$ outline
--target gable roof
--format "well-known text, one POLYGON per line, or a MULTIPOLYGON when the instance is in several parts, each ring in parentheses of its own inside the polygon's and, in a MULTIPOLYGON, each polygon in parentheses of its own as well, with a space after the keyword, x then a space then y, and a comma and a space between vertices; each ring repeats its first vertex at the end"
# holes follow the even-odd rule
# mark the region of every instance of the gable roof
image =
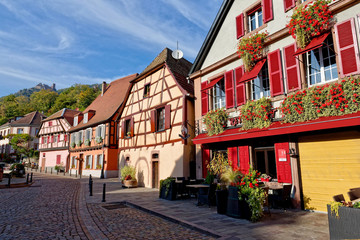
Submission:
POLYGON ((37 111, 36 111, 29 113, 25 115, 21 118, 18 120, 14 121, 10 123, 10 126, 14 126, 31 125, 40 125, 42 120, 46 118, 47 117, 43 114, 37 111))
POLYGON ((204 41, 194 62, 190 70, 189 75, 196 72, 201 69, 203 63, 220 29, 234 1, 235 0, 224 0, 211 27, 204 41))
POLYGON ((138 74, 133 74, 113 81, 107 86, 105 91, 103 95, 100 94, 82 113, 85 113, 91 110, 95 111, 95 115, 90 119, 89 119, 87 123, 83 123, 83 121, 79 122, 78 125, 69 129, 69 132, 75 131, 81 129, 105 122, 111 118, 116 112, 122 104, 127 94, 129 88, 131 84, 130 83, 138 74))
POLYGON ((177 60, 172 57, 172 50, 168 48, 165 48, 134 80, 135 81, 139 80, 153 70, 159 67, 164 64, 166 64, 173 75, 175 79, 182 89, 186 91, 188 93, 193 94, 194 90, 192 82, 187 83, 189 82, 186 78, 192 65, 193 64, 184 58, 182 58, 177 60))
POLYGON ((73 123, 73 119, 76 114, 81 113, 81 111, 74 110, 66 108, 64 108, 62 109, 48 117, 49 118, 44 119, 43 122, 46 121, 56 119, 63 117, 71 126, 73 123))

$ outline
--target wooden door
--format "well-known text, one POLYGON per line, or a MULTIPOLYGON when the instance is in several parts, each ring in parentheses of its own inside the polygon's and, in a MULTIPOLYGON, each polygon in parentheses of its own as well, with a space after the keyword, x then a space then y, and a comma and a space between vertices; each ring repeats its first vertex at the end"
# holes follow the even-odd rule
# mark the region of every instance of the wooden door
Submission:
POLYGON ((152 188, 159 188, 159 172, 158 161, 153 161, 152 164, 152 188))
POLYGON ((42 158, 41 165, 41 170, 44 171, 45 170, 45 166, 46 158, 42 158))

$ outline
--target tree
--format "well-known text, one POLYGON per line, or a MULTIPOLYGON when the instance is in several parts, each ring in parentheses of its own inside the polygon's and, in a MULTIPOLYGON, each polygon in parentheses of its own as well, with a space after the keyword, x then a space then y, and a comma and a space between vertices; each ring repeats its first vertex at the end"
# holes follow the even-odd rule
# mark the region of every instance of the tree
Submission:
POLYGON ((55 92, 50 90, 42 90, 38 92, 35 92, 30 96, 31 106, 36 110, 41 112, 48 113, 50 108, 52 107, 55 102, 55 101, 58 96, 59 95, 55 92))
POLYGON ((30 141, 34 140, 33 139, 29 134, 10 134, 5 137, 9 139, 9 142, 10 146, 14 149, 16 154, 20 157, 23 156, 27 157, 31 157, 34 156, 35 152, 34 150, 30 148, 30 141))

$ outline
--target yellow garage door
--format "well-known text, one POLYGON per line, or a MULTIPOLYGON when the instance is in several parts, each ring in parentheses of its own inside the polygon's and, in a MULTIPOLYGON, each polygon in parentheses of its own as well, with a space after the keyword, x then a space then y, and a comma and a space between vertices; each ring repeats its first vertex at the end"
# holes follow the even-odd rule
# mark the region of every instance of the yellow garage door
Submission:
POLYGON ((344 194, 345 200, 349 201, 347 193, 350 188, 360 187, 360 133, 357 131, 350 131, 346 132, 319 135, 309 136, 299 138, 299 147, 300 163, 303 192, 303 197, 305 209, 320 211, 326 212, 326 204, 333 200, 332 196, 340 194, 344 194))

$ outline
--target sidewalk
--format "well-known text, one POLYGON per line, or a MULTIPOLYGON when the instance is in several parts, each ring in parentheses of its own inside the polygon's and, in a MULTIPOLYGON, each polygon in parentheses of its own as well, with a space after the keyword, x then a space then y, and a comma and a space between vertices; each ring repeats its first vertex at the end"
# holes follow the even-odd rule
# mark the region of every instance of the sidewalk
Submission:
MULTIPOLYGON (((116 179, 98 179, 94 178, 93 196, 89 197, 89 192, 88 179, 82 178, 81 183, 80 208, 85 208, 84 203, 101 203, 103 183, 106 183, 106 203, 115 203, 125 201, 130 205, 162 217, 170 219, 175 222, 183 224, 208 233, 221 239, 287 239, 329 239, 329 235, 327 214, 302 211, 290 210, 286 211, 282 210, 271 210, 271 216, 267 215, 259 222, 253 223, 246 220, 231 218, 225 215, 216 214, 216 207, 201 206, 197 207, 195 199, 169 201, 158 198, 158 190, 143 188, 126 189, 121 187, 121 183, 116 179)), ((92 225, 90 222, 86 226, 92 225)))

